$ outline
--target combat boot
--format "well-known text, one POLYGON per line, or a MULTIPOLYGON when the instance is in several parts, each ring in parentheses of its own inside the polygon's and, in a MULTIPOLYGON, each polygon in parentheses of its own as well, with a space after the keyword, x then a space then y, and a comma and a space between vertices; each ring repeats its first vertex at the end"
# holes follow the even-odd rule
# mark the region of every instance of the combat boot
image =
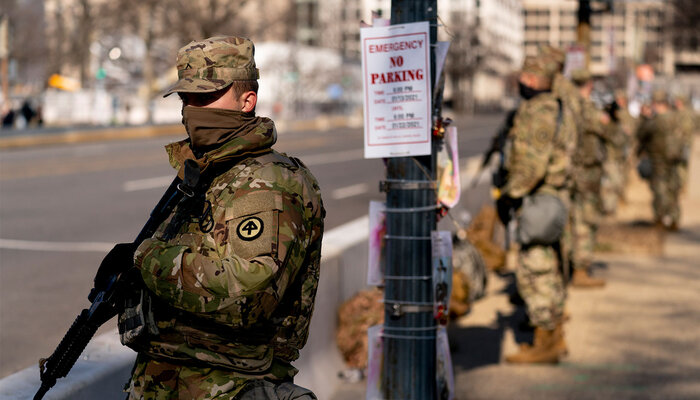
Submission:
POLYGON ((533 346, 521 345, 518 353, 512 355, 506 356, 506 361, 510 363, 523 363, 527 364, 534 363, 548 363, 553 364, 559 362, 559 351, 556 346, 555 329, 547 330, 540 327, 535 328, 533 346))
POLYGON ((571 286, 578 288, 592 288, 603 287, 606 283, 603 279, 595 278, 589 275, 588 271, 584 268, 575 268, 573 274, 571 281, 571 286))
POLYGON ((554 336, 555 346, 558 353, 560 357, 564 357, 568 355, 568 348, 564 338, 563 322, 558 322, 554 330, 554 336))

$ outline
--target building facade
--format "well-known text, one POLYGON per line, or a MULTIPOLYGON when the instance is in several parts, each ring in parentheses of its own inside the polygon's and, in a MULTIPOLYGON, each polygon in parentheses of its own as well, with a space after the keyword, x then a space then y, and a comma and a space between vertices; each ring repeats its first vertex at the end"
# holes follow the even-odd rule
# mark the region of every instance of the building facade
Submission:
MULTIPOLYGON (((605 76, 613 74, 620 68, 635 64, 650 64, 656 72, 668 76, 673 76, 675 72, 673 49, 669 34, 665 28, 670 17, 669 8, 666 1, 658 0, 644 0, 626 1, 616 0, 612 11, 595 12, 591 15, 590 48, 590 70, 594 75, 605 76)), ((523 5, 524 29, 524 50, 527 55, 535 55, 539 46, 547 44, 566 49, 577 43, 578 9, 578 0, 524 0, 523 5)))

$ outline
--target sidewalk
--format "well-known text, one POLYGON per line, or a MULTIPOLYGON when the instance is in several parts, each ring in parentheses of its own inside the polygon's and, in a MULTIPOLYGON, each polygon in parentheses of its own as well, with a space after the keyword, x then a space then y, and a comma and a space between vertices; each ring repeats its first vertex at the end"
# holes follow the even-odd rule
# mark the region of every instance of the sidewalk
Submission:
MULTIPOLYGON (((598 253, 596 258, 606 264, 593 273, 608 280, 605 289, 569 289, 567 307, 572 319, 565 326, 569 356, 557 366, 515 366, 504 363, 504 355, 517 352, 516 342, 530 341, 528 334, 518 330, 517 325, 524 317, 524 310, 508 303, 508 291, 513 290, 514 276, 490 275, 487 295, 476 303, 471 313, 450 325, 449 330, 456 384, 456 399, 700 399, 700 140, 696 140, 687 191, 682 200, 681 232, 666 234, 662 255, 653 256, 644 251, 645 243, 638 243, 636 253, 598 253)), ((651 221, 651 196, 645 182, 635 179, 630 186, 632 196, 618 214, 618 221, 625 224, 641 220, 651 221)), ((359 384, 344 384, 334 398, 342 400, 364 398, 364 385, 359 384)))

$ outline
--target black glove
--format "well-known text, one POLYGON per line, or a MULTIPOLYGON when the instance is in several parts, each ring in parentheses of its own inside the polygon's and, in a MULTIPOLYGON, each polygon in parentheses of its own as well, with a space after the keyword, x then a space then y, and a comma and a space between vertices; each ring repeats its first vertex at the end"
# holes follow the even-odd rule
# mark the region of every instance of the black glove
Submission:
POLYGON ((134 243, 119 243, 108 253, 102 261, 94 279, 94 288, 88 297, 92 303, 97 292, 107 290, 120 275, 133 267, 133 262, 134 254, 138 245, 134 243))
POLYGON ((517 210, 522 204, 522 198, 513 198, 507 195, 501 195, 496 201, 496 205, 497 211, 499 218, 504 225, 508 225, 511 218, 511 210, 517 210))

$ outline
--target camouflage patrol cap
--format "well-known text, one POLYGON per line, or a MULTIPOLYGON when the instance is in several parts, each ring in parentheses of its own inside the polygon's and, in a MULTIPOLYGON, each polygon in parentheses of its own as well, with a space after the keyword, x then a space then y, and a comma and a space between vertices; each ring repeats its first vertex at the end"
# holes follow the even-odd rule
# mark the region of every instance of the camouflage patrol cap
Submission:
POLYGON ((257 80, 259 76, 259 71, 256 67, 254 56, 255 49, 252 41, 246 38, 231 36, 218 36, 199 41, 192 41, 178 51, 177 59, 178 81, 165 92, 164 97, 176 92, 195 93, 208 93, 217 91, 227 87, 234 81, 241 80, 257 80))
POLYGON ((679 102, 680 102, 685 105, 688 105, 690 102, 690 97, 685 93, 675 93, 673 97, 673 100, 679 102))
POLYGON ((662 89, 657 89, 652 93, 652 97, 651 99, 653 103, 668 103, 668 96, 666 91, 662 89))
POLYGON ((621 98, 627 100, 627 93, 625 89, 619 88, 615 90, 614 93, 615 98, 621 98))
POLYGON ((591 80, 591 76, 590 72, 586 69, 577 69, 571 72, 571 79, 577 86, 581 86, 586 84, 587 83, 591 80))
POLYGON ((535 75, 543 79, 550 84, 552 81, 554 76, 558 70, 558 68, 556 64, 548 61, 541 57, 527 56, 524 61, 523 66, 520 72, 529 73, 535 75))
POLYGON ((553 46, 547 45, 543 45, 539 47, 539 55, 540 57, 555 63, 558 64, 558 70, 561 71, 564 66, 566 58, 566 53, 561 49, 553 46))

